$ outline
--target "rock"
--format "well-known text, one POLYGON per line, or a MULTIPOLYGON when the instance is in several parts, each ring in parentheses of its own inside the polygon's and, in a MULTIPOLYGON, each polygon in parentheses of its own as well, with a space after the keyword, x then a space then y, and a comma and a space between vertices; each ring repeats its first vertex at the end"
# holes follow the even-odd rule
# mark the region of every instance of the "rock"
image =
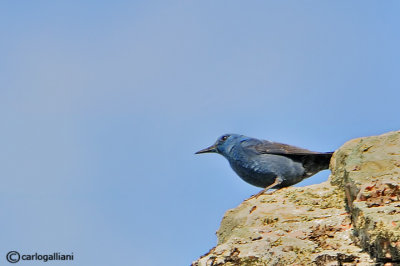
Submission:
POLYGON ((331 182, 345 191, 347 207, 351 213, 352 220, 354 227, 354 232, 360 241, 361 247, 367 251, 379 262, 393 262, 400 263, 400 160, 400 131, 388 133, 380 136, 367 137, 352 140, 346 143, 336 152, 331 162, 332 173, 331 182))
POLYGON ((223 218, 220 228, 217 233, 218 239, 218 245, 207 254, 192 264, 198 266, 215 265, 309 265, 313 264, 318 265, 337 265, 347 263, 372 263, 367 253, 363 253, 351 238, 352 228, 349 214, 345 211, 344 192, 327 182, 302 188, 291 187, 280 190, 271 195, 264 195, 256 199, 251 199, 244 202, 236 208, 228 211, 223 218))
POLYGON ((292 187, 281 189, 270 195, 263 195, 256 199, 248 199, 235 208, 227 211, 217 232, 218 245, 193 263, 194 266, 219 265, 395 265, 400 262, 400 178, 400 131, 377 136, 356 139, 348 142, 336 151, 331 161, 331 172, 330 181, 305 187, 292 187))

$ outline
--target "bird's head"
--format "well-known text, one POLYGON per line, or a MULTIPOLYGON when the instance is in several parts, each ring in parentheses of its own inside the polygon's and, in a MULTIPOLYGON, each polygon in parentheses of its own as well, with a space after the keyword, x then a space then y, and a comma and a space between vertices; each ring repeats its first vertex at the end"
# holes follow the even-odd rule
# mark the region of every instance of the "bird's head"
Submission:
POLYGON ((220 137, 217 140, 214 144, 209 147, 208 147, 197 152, 194 154, 209 153, 217 153, 225 156, 229 154, 229 153, 234 146, 235 144, 240 143, 240 141, 241 137, 245 137, 244 136, 236 134, 225 134, 220 137))

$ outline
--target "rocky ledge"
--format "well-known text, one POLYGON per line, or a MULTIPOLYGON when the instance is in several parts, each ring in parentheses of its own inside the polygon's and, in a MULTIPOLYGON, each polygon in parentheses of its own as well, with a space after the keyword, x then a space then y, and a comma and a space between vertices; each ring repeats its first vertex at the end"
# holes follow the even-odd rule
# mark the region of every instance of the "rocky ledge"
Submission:
POLYGON ((218 244, 191 265, 197 266, 236 265, 400 265, 400 131, 377 136, 360 138, 349 141, 333 154, 330 167, 332 173, 327 182, 305 187, 291 187, 282 189, 270 195, 263 195, 256 199, 248 199, 235 208, 227 211, 217 232, 218 244))

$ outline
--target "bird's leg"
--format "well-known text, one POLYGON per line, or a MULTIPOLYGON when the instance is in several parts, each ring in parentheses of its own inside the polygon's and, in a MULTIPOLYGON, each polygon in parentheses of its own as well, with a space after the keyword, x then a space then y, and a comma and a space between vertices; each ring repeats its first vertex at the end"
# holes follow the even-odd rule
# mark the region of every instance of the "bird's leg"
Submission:
POLYGON ((260 192, 256 194, 249 198, 257 198, 261 195, 263 194, 270 189, 282 183, 283 181, 279 176, 275 179, 274 183, 268 186, 264 189, 260 191, 260 192))

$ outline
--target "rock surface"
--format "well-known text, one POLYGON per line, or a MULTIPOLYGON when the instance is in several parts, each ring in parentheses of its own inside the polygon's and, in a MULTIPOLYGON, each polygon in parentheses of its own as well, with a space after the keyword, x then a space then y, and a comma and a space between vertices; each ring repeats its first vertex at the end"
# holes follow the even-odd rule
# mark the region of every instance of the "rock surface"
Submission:
POLYGON ((336 151, 331 161, 331 174, 329 182, 300 188, 291 187, 282 189, 270 195, 263 195, 256 199, 248 199, 234 209, 227 211, 217 232, 218 244, 206 254, 193 263, 194 266, 229 265, 398 265, 400 260, 400 131, 377 136, 355 139, 348 142, 336 151))
POLYGON ((348 142, 339 149, 335 154, 334 160, 331 161, 331 167, 332 171, 331 182, 345 192, 347 206, 350 211, 354 228, 354 233, 360 241, 361 247, 370 253, 373 258, 380 262, 393 262, 400 263, 400 149, 400 131, 397 131, 378 136, 356 139, 348 142))

